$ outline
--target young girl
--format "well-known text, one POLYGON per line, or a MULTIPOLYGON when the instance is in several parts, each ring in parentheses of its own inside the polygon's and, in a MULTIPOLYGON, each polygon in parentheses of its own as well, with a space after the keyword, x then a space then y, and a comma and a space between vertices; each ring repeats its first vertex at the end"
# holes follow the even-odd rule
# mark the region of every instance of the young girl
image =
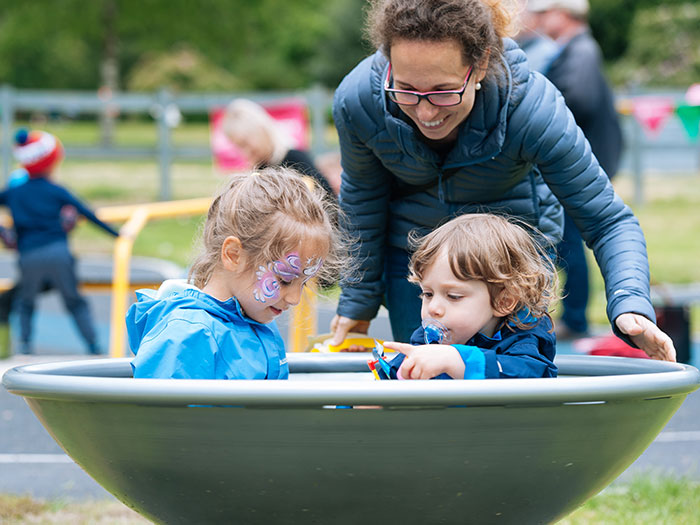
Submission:
POLYGON ((288 309, 299 303, 304 285, 314 277, 331 279, 344 262, 343 244, 329 218, 328 202, 319 190, 311 191, 300 175, 292 170, 277 167, 248 174, 233 174, 227 188, 212 202, 203 231, 204 251, 191 268, 189 281, 165 281, 158 291, 141 290, 137 293, 138 301, 127 312, 127 325, 130 345, 136 356, 132 361, 134 377, 221 379, 287 379, 288 369, 283 341, 273 320, 288 309))
POLYGON ((556 273, 550 258, 529 232, 505 218, 489 214, 469 214, 457 217, 427 235, 411 258, 409 280, 418 284, 422 291, 422 326, 412 334, 411 343, 416 346, 394 342, 385 342, 385 347, 402 352, 391 363, 394 374, 403 379, 453 378, 458 379, 533 377, 555 377, 557 370, 553 362, 555 351, 555 339, 550 318, 547 311, 556 291, 556 273))

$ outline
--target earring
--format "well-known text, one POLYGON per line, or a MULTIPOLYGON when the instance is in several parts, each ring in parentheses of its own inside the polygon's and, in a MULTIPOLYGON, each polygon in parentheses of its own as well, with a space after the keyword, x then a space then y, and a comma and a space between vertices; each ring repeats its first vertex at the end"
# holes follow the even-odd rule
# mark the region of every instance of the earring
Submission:
POLYGON ((475 86, 475 90, 480 90, 482 86, 480 82, 476 82, 475 86))

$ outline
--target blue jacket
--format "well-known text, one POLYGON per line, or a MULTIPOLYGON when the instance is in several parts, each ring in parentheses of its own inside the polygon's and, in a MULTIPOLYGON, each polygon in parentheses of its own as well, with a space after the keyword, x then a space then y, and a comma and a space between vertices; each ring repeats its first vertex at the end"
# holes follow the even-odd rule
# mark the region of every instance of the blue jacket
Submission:
POLYGON ((561 237, 563 218, 560 202, 578 226, 587 245, 594 251, 605 280, 610 321, 628 311, 656 319, 649 297, 649 275, 645 241, 637 219, 616 194, 556 88, 541 74, 529 71, 524 53, 509 39, 504 40, 504 55, 491 58, 501 64, 477 92, 473 110, 460 128, 455 147, 443 159, 419 138, 419 134, 406 120, 397 105, 387 99, 382 89, 389 62, 380 51, 362 61, 342 82, 335 93, 333 112, 340 139, 342 174, 340 202, 354 232, 359 236, 360 280, 343 288, 337 313, 353 319, 368 320, 375 317, 385 291, 382 281, 385 246, 406 248, 408 231, 427 233, 451 217, 469 212, 502 212, 528 221, 556 243, 561 237), (431 187, 412 193, 411 189, 433 183, 431 187))
POLYGON ((66 205, 71 205, 75 207, 77 212, 113 236, 119 235, 113 228, 96 217, 92 211, 66 189, 42 177, 30 179, 20 185, 11 187, 0 193, 0 204, 8 206, 12 215, 17 238, 17 247, 19 252, 23 253, 58 241, 67 242, 67 234, 64 230, 61 221, 61 208, 66 205))
MULTIPOLYGON (((502 328, 491 338, 478 333, 465 344, 454 344, 465 364, 465 379, 524 378, 557 377, 557 368, 553 362, 555 355, 556 341, 550 319, 545 317, 532 327, 527 329, 522 329, 515 326, 502 328)), ((425 345, 424 328, 420 327, 411 335, 411 345, 425 345)), ((393 377, 406 356, 399 353, 390 363, 393 377)), ((437 379, 451 379, 447 374, 441 374, 437 379)))
POLYGON ((144 289, 137 292, 138 301, 130 307, 126 319, 130 347, 137 356, 131 361, 135 378, 241 379, 288 379, 289 372, 283 341, 275 323, 262 324, 245 317, 236 298, 221 302, 192 286, 186 285, 184 280, 171 280, 164 282, 158 292, 144 289))

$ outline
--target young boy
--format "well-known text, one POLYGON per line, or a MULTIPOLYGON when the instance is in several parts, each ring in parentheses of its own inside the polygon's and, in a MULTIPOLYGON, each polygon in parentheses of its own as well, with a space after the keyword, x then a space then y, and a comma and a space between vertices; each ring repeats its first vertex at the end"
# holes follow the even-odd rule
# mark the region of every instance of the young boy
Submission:
POLYGON ((414 331, 410 344, 386 342, 385 347, 402 353, 391 362, 392 375, 400 379, 428 379, 433 378, 472 379, 528 377, 555 377, 557 370, 553 362, 555 351, 555 338, 550 317, 547 312, 556 288, 556 272, 550 259, 528 231, 504 218, 488 214, 470 214, 457 217, 423 238, 410 263, 410 280, 421 286, 423 326, 414 331))
POLYGON ((63 146, 56 136, 43 131, 28 131, 21 129, 16 133, 14 153, 17 160, 27 172, 29 177, 24 183, 8 187, 5 191, 0 192, 0 205, 8 206, 13 218, 21 277, 19 292, 19 307, 21 331, 21 353, 31 353, 31 324, 36 296, 47 286, 57 289, 62 296, 65 305, 73 317, 90 353, 99 354, 93 324, 88 304, 78 291, 73 257, 69 250, 67 232, 73 226, 66 223, 66 211, 72 209, 115 237, 119 234, 112 227, 98 219, 92 211, 63 187, 51 181, 52 176, 63 157, 63 146))

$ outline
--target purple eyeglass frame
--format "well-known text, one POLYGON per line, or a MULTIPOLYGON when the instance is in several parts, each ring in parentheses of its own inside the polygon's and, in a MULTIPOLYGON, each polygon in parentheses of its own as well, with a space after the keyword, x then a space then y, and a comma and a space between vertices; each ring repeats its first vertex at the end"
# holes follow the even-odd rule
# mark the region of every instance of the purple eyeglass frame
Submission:
POLYGON ((415 91, 390 88, 389 85, 392 67, 390 62, 384 86, 384 90, 389 93, 401 93, 414 95, 418 97, 418 101, 414 104, 406 104, 398 102, 392 98, 393 101, 400 105, 413 106, 418 105, 421 99, 426 99, 431 104, 437 107, 449 107, 458 105, 462 102, 462 98, 471 76, 473 69, 471 65, 467 72, 464 83, 462 88, 458 90, 419 92, 415 91), (444 95, 446 94, 457 94, 460 98, 458 102, 454 104, 444 105, 436 104, 428 98, 433 95, 444 95))

